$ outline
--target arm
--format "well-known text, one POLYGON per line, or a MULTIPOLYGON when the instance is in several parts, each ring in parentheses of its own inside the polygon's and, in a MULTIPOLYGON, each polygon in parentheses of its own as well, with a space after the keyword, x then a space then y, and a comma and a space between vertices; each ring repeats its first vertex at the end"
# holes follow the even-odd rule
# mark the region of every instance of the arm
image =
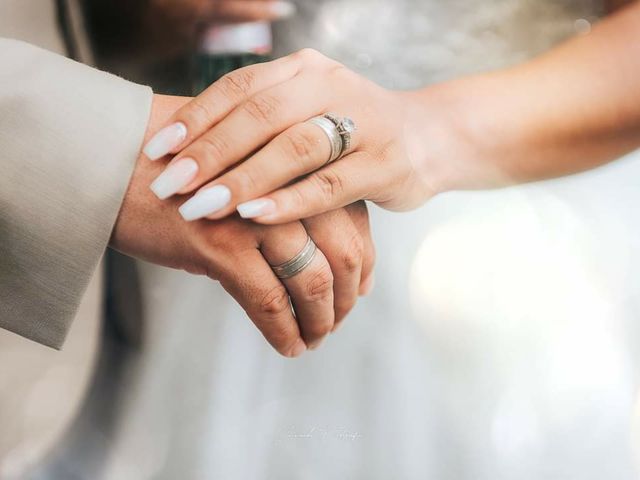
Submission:
MULTIPOLYGON (((465 78, 413 92, 386 91, 316 52, 304 51, 268 64, 242 69, 225 78, 174 115, 170 121, 185 125, 187 136, 164 146, 177 155, 174 164, 188 157, 196 160, 199 168, 197 177, 177 190, 180 194, 217 187, 230 190, 230 201, 222 207, 201 209, 203 217, 220 218, 238 209, 242 215, 262 223, 281 223, 325 211, 363 198, 392 210, 405 210, 419 206, 435 194, 454 189, 491 188, 574 173, 608 162, 640 146, 640 92, 636 84, 640 74, 640 2, 635 2, 596 25, 589 35, 578 37, 533 61, 507 70, 465 78), (305 121, 327 111, 353 118, 359 128, 345 157, 327 166, 329 143, 323 132, 305 121)), ((196 194, 192 203, 202 199, 196 194)))
MULTIPOLYGON (((443 143, 443 150, 434 155, 424 146, 418 157, 421 175, 427 179, 433 171, 442 172, 436 182, 438 190, 491 187, 539 180, 583 171, 613 160, 640 146, 640 89, 636 86, 640 73, 640 3, 637 2, 595 26, 591 34, 574 39, 531 62, 505 71, 464 79, 411 94, 416 104, 425 107, 421 114, 425 118, 443 115, 451 124, 449 139, 443 143), (436 155, 449 159, 446 165, 434 165, 436 155)), ((415 128, 419 135, 431 136, 432 119, 415 128)))
MULTIPOLYGON (((206 221, 185 223, 178 214, 179 197, 161 203, 148 188, 148 183, 161 171, 164 162, 151 162, 141 157, 137 163, 113 232, 110 245, 125 254, 164 266, 207 276, 220 283, 239 303, 273 347, 283 355, 293 357, 300 355, 307 347, 316 349, 330 331, 335 331, 355 304, 358 295, 366 295, 372 288, 375 253, 370 233, 366 206, 362 202, 300 222, 274 226, 261 226, 233 217, 214 222, 206 221), (280 281, 271 270, 270 265, 278 265, 294 257, 305 245, 309 235, 318 247, 318 254, 310 265, 294 277, 280 281)), ((185 98, 156 95, 149 130, 154 131, 163 120, 185 102, 185 98)))
POLYGON ((60 348, 88 282, 106 247, 142 141, 149 114, 152 91, 20 42, 0 39, 3 63, 0 72, 0 155, 2 166, 0 183, 0 327, 52 347, 60 348))
POLYGON ((4 66, 0 74, 0 147, 3 171, 0 180, 0 327, 53 348, 60 348, 91 276, 108 243, 127 254, 165 266, 207 275, 220 282, 234 296, 277 350, 286 355, 297 356, 308 347, 313 348, 339 323, 353 306, 361 284, 366 286, 373 268, 373 248, 369 235, 366 208, 360 205, 309 220, 276 227, 260 227, 236 218, 218 222, 182 223, 173 204, 159 202, 145 186, 162 165, 149 162, 139 153, 146 127, 152 132, 188 99, 156 95, 153 99, 150 90, 17 41, 0 40, 4 66), (320 249, 312 264, 300 274, 280 282, 270 268, 296 256, 309 234, 320 249))

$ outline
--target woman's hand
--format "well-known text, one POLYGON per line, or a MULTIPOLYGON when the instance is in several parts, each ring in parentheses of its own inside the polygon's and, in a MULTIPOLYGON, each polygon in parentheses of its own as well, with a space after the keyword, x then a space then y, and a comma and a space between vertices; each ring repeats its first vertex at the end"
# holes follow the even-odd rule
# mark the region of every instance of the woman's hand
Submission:
POLYGON ((173 115, 169 126, 145 150, 148 157, 180 152, 162 177, 151 187, 161 198, 200 189, 180 210, 187 220, 201 217, 220 218, 238 209, 241 214, 262 223, 281 223, 331 210, 360 199, 371 200, 388 209, 401 210, 417 206, 436 193, 456 189, 492 188, 556 177, 591 169, 640 147, 640 91, 634 83, 640 76, 639 43, 628 41, 640 32, 640 1, 636 1, 594 26, 589 35, 582 35, 532 61, 508 69, 460 79, 406 94, 386 91, 309 49, 274 62, 238 71, 221 80, 173 115), (329 138, 320 127, 306 123, 309 118, 328 113, 353 118, 358 128, 351 148, 342 159, 325 166, 330 156, 329 138))
MULTIPOLYGON (((162 203, 149 192, 147 185, 162 168, 161 164, 139 159, 113 233, 111 246, 126 254, 158 264, 207 276, 218 281, 238 302, 277 351, 286 356, 297 356, 308 348, 316 348, 326 335, 337 327, 354 305, 359 294, 367 294, 373 279, 374 249, 369 230, 367 209, 363 202, 303 221, 274 226, 257 225, 233 216, 219 221, 183 222, 177 212, 177 199, 162 203), (319 250, 311 263, 297 275, 285 280, 278 280, 270 265, 279 265, 295 257, 304 247, 310 235, 319 250)), ((183 101, 175 97, 155 96, 150 130, 156 130, 155 122, 168 110, 172 111, 183 101)))
POLYGON ((413 104, 410 95, 388 91, 368 81, 313 50, 305 50, 273 62, 247 67, 227 75, 173 115, 168 126, 159 132, 143 151, 153 160, 168 153, 179 153, 151 187, 160 199, 200 190, 179 209, 186 220, 223 218, 238 209, 242 216, 264 223, 281 223, 308 217, 344 206, 361 199, 371 200, 386 208, 400 210, 416 207, 435 193, 436 168, 430 168, 432 178, 426 178, 416 166, 424 159, 411 123, 413 118, 423 118, 419 107, 413 104), (351 148, 343 158, 327 165, 330 154, 330 141, 321 128, 306 121, 328 112, 354 119, 358 129, 353 136, 351 148))

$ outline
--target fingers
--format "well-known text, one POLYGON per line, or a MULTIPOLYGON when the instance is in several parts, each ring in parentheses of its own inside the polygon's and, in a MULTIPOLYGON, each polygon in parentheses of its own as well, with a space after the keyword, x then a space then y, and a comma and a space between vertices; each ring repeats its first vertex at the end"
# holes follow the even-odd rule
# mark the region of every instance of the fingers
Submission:
POLYGON ((165 126, 154 135, 144 147, 143 152, 150 160, 157 160, 170 153, 176 153, 202 135, 221 120, 239 105, 260 91, 283 82, 293 77, 299 72, 300 63, 295 61, 295 57, 284 57, 272 62, 258 64, 239 69, 226 75, 214 83, 202 93, 175 112, 165 126))
POLYGON ((383 171, 378 162, 367 153, 356 152, 317 171, 295 183, 256 200, 239 206, 239 210, 245 212, 245 217, 264 224, 278 224, 306 218, 337 209, 363 199, 384 200, 379 195, 385 188, 389 178, 395 178, 395 173, 388 170, 383 171), (246 210, 257 209, 258 215, 246 215, 246 210), (252 205, 268 205, 263 212, 252 205))
MULTIPOLYGON (((307 93, 305 100, 314 101, 319 94, 329 95, 331 88, 313 88, 322 75, 318 74, 318 68, 340 68, 337 63, 310 49, 304 49, 296 53, 273 61, 249 66, 230 73, 213 84, 201 94, 176 112, 166 126, 153 136, 143 149, 143 153, 151 160, 157 160, 170 153, 176 153, 197 139, 219 122, 240 105, 247 103, 246 111, 261 120, 267 115, 280 113, 270 102, 274 99, 261 97, 259 101, 247 102, 258 93, 292 79, 304 69, 309 72, 306 84, 297 86, 298 90, 304 88, 307 93)), ((287 108, 296 108, 295 103, 288 103, 287 108)), ((245 128, 239 131, 252 131, 244 125, 239 126, 245 128)), ((296 122, 291 122, 280 129, 281 130, 296 122)), ((266 123, 276 119, 268 118, 266 123)), ((252 146, 256 149, 261 144, 252 146)))
MULTIPOLYGON (((290 296, 291 300, 302 336, 307 346, 311 349, 317 348, 325 337, 333 330, 335 316, 333 307, 334 301, 333 289, 334 279, 331 268, 323 252, 319 249, 310 265, 292 278, 281 280, 290 296)), ((261 242, 261 250, 264 257, 270 265, 279 265, 292 259, 302 251, 308 239, 308 235, 301 223, 297 222, 291 224, 266 229, 261 242)))
POLYGON ((226 0, 212 3, 213 13, 217 21, 238 22, 260 21, 258 20, 270 21, 282 19, 290 17, 295 14, 296 10, 295 4, 287 1, 255 0, 226 0))
MULTIPOLYGON (((233 111, 222 121, 181 152, 154 184, 152 188, 162 198, 175 193, 188 193, 219 175, 224 171, 252 154, 255 150, 269 142, 281 132, 294 125, 316 115, 328 101, 327 94, 309 96, 309 89, 313 90, 313 82, 297 76, 295 79, 262 92, 248 100, 233 111), (163 178, 172 177, 172 169, 187 162, 194 167, 193 177, 183 177, 184 184, 178 182, 165 191, 157 188, 158 181, 162 186, 163 178)), ((218 213, 221 209, 226 207, 228 212, 234 209, 230 204, 202 204, 197 200, 193 201, 200 206, 192 215, 190 205, 186 207, 185 220, 193 220, 218 213)), ((279 159, 279 166, 303 153, 292 149, 300 146, 300 142, 305 141, 317 142, 322 140, 322 131, 316 127, 303 140, 298 133, 292 141, 298 142, 293 146, 287 146, 288 157, 279 159)), ((255 190, 262 182, 254 170, 244 168, 244 176, 234 175, 234 179, 237 183, 241 182, 246 190, 255 190)), ((217 190, 225 193, 230 202, 235 193, 226 185, 218 183, 217 190)), ((282 149, 285 142, 294 133, 290 132, 278 142, 276 149, 282 149)), ((264 155, 260 155, 262 161, 260 165, 264 167, 264 155)), ((309 153, 315 150, 312 144, 309 148, 309 153)), ((277 168, 278 173, 282 176, 282 168, 277 168)), ((274 156, 273 148, 268 159, 274 156)))
POLYGON ((334 279, 333 291, 334 295, 335 328, 342 321, 355 305, 357 301, 363 262, 363 240, 359 231, 346 210, 341 209, 308 219, 303 222, 309 234, 325 255, 333 273, 334 279))
POLYGON ((289 294, 282 283, 275 276, 259 250, 255 249, 247 249, 233 259, 233 263, 226 270, 233 273, 220 278, 221 284, 238 302, 274 349, 284 356, 293 358, 302 354, 306 349, 306 345, 302 339, 298 324, 291 309, 289 301, 289 294))
MULTIPOLYGON (((331 147, 328 138, 318 126, 306 122, 296 125, 277 137, 260 151, 214 181, 206 185, 202 190, 213 188, 226 188, 229 192, 229 202, 214 213, 208 214, 206 218, 215 219, 222 218, 234 212, 238 205, 282 187, 294 179, 319 168, 327 162, 331 153, 331 147)), ((250 204, 239 212, 242 216, 250 217, 268 210, 268 204, 250 204)), ((199 203, 199 199, 195 199, 186 203, 182 210, 189 209, 191 205, 199 203)), ((204 214, 212 209, 205 208, 196 213, 204 214)))
POLYGON ((376 258, 376 251, 372 236, 369 216, 366 202, 361 201, 345 206, 345 211, 350 215, 351 219, 359 233, 363 242, 362 259, 362 267, 359 291, 359 295, 364 296, 368 295, 373 289, 375 279, 374 270, 376 258))

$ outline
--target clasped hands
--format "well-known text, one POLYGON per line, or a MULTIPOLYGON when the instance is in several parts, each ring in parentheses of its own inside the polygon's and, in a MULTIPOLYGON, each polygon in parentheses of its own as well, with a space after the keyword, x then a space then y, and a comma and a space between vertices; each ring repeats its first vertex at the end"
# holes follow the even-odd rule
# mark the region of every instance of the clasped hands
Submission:
POLYGON ((315 347, 337 327, 354 305, 359 294, 369 293, 373 280, 374 250, 364 198, 394 210, 416 207, 437 191, 416 172, 420 153, 406 130, 414 105, 409 95, 385 90, 314 51, 305 50, 272 62, 247 67, 225 76, 195 99, 156 96, 148 140, 136 169, 113 236, 112 245, 127 254, 216 279, 235 298, 278 353, 293 357, 315 347), (332 148, 325 132, 306 120, 330 112, 354 118, 359 129, 345 157, 327 165, 332 148), (311 236, 319 250, 311 265, 296 276, 280 281, 270 268, 296 256, 311 236), (139 235, 141 224, 145 225, 145 235, 139 235))
MULTIPOLYGON (((373 281, 374 247, 370 235, 367 208, 363 202, 354 203, 346 207, 302 220, 273 226, 261 225, 232 215, 215 221, 207 220, 187 222, 178 214, 178 207, 187 197, 175 197, 161 202, 149 189, 152 180, 162 172, 167 161, 152 162, 142 154, 137 163, 112 235, 111 247, 131 256, 164 266, 207 276, 219 282, 238 302, 272 346, 281 354, 288 357, 297 357, 309 349, 316 349, 326 336, 337 328, 356 302, 359 294, 367 294, 373 281), (319 249, 312 263, 295 277, 281 281, 274 274, 270 265, 278 265, 292 258, 304 247, 309 235, 319 249)), ((158 131, 159 123, 186 101, 182 98, 155 95, 148 133, 158 131)))

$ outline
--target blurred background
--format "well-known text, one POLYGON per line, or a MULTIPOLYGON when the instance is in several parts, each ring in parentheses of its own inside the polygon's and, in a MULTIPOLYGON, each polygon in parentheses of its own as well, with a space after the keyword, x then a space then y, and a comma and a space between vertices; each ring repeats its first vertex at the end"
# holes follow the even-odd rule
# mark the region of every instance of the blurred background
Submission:
MULTIPOLYGON (((378 250, 377 285, 372 295, 361 302, 341 331, 320 351, 293 363, 276 358, 238 309, 216 285, 176 272, 158 277, 157 268, 139 264, 138 287, 150 292, 142 307, 150 320, 126 342, 113 321, 104 327, 105 342, 78 412, 44 446, 14 445, 0 459, 0 478, 77 479, 91 478, 432 479, 451 480, 638 479, 640 330, 637 320, 640 309, 640 220, 638 216, 640 159, 636 153, 609 166, 569 178, 491 192, 443 194, 413 213, 395 214, 371 208, 372 226, 378 250), (187 319, 179 313, 181 303, 202 302, 209 315, 187 319), (184 294, 168 314, 153 301, 179 288, 184 294)), ((84 14, 97 65, 133 80, 152 85, 157 93, 192 95, 231 69, 312 46, 389 89, 411 89, 469 74, 512 65, 531 58, 571 36, 587 34, 609 6, 594 0, 297 0, 292 15, 272 23, 232 25, 192 18, 161 23, 151 1, 86 1, 84 14)), ((0 365, 5 376, 11 367, 0 365)), ((82 337, 80 325, 73 334, 82 337)))

